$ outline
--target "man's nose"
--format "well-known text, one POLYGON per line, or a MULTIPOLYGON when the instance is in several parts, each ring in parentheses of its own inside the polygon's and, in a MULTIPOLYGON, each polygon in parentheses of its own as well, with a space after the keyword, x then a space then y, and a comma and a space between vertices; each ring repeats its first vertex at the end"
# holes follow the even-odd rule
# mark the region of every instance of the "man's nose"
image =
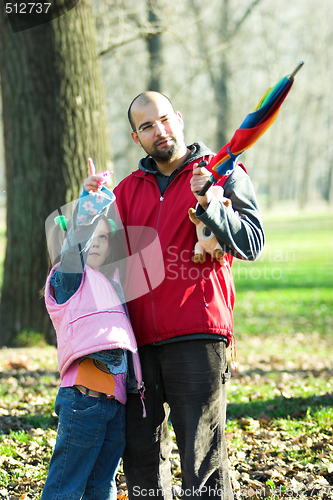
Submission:
POLYGON ((158 135, 164 135, 166 132, 166 126, 161 121, 157 120, 155 123, 155 134, 158 135))

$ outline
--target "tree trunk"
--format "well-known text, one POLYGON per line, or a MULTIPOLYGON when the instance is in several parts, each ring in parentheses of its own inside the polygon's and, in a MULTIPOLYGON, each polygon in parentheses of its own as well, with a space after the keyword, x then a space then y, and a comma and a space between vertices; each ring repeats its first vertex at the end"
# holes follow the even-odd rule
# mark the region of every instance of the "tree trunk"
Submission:
POLYGON ((311 172, 311 159, 310 146, 309 141, 306 146, 306 151, 304 165, 302 173, 303 174, 301 186, 300 201, 300 206, 299 204, 300 209, 304 209, 306 206, 308 202, 309 196, 310 178, 311 172))
POLYGON ((229 126, 230 112, 230 103, 227 95, 230 76, 226 54, 222 51, 220 64, 221 72, 216 83, 215 95, 218 106, 217 107, 217 119, 216 142, 218 150, 222 148, 230 139, 227 134, 229 126))
POLYGON ((48 215, 62 205, 78 197, 82 181, 87 175, 87 157, 93 157, 98 170, 110 168, 111 156, 104 109, 104 98, 95 41, 95 30, 89 0, 82 0, 70 12, 50 22, 37 27, 13 34, 2 3, 0 5, 0 62, 3 108, 6 172, 7 212, 7 243, 1 305, 1 329, 0 346, 11 345, 16 334, 29 327, 44 333, 48 341, 54 338, 43 300, 39 298, 39 291, 44 285, 48 265, 45 232, 45 221, 48 215))
MULTIPOLYGON (((162 48, 162 44, 161 35, 152 35, 147 38, 147 43, 149 55, 150 80, 148 83, 148 90, 153 91, 162 92, 161 76, 163 65, 162 48)), ((154 11, 152 3, 152 0, 148 0, 147 7, 148 5, 148 15, 149 21, 153 27, 158 28, 160 20, 154 11)))
POLYGON ((328 184, 327 194, 326 198, 329 205, 330 206, 332 205, 333 199, 333 161, 331 158, 330 163, 328 175, 328 181, 327 186, 328 184))
MULTIPOLYGON (((206 35, 203 24, 200 20, 201 10, 201 3, 195 0, 191 0, 190 5, 197 18, 197 25, 199 44, 199 49, 211 81, 212 86, 216 103, 217 128, 216 131, 216 144, 215 149, 219 150, 228 142, 227 135, 229 120, 229 115, 230 105, 227 94, 230 75, 228 67, 227 57, 224 49, 220 56, 217 71, 214 67, 212 55, 210 54, 206 40, 206 35)), ((228 0, 223 0, 220 6, 220 11, 221 19, 219 25, 219 40, 222 44, 229 39, 228 19, 229 9, 228 0)))
MULTIPOLYGON (((218 149, 222 148, 227 143, 229 139, 227 135, 230 115, 230 103, 228 97, 228 89, 230 77, 230 73, 227 56, 227 51, 222 51, 220 57, 220 71, 215 83, 215 95, 218 106, 217 107, 217 121, 216 140, 218 149)), ((221 23, 220 34, 222 43, 226 43, 229 39, 230 36, 229 31, 229 0, 223 0, 221 7, 221 23)))

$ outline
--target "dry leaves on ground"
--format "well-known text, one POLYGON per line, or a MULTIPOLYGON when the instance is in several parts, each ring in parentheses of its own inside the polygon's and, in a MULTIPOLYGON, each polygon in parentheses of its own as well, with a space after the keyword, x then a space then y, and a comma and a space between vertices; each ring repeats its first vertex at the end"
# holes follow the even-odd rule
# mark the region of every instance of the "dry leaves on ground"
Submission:
MULTIPOLYGON (((316 359, 294 360, 292 366, 276 355, 268 356, 256 355, 242 356, 242 350, 238 354, 239 372, 232 380, 229 390, 230 394, 247 386, 249 390, 240 405, 231 401, 229 408, 232 419, 228 421, 227 434, 231 477, 236 498, 244 500, 271 499, 333 499, 333 454, 332 417, 322 421, 312 417, 317 406, 333 407, 333 395, 319 393, 317 399, 294 397, 295 383, 311 386, 313 376, 326 381, 328 385, 332 382, 332 367, 330 362, 316 359), (285 405, 286 410, 299 416, 288 420, 274 417, 278 405, 285 405), (274 398, 266 403, 264 389, 265 385, 270 384, 270 390, 277 390, 274 398), (279 371, 279 377, 272 379, 266 374, 279 371), (263 412, 253 405, 265 403, 263 412), (305 411, 308 403, 312 405, 310 413, 305 411), (251 411, 260 412, 251 416, 251 411), (298 410, 292 406, 299 405, 298 410)), ((57 417, 51 411, 59 383, 55 349, 47 347, 26 349, 0 349, 0 374, 2 389, 2 399, 0 403, 1 450, 0 467, 0 499, 38 500, 40 496, 47 472, 47 468, 56 436, 57 417)), ((176 494, 181 492, 181 474, 179 454, 175 443, 171 458, 173 481, 176 494)), ((127 492, 124 474, 120 468, 118 476, 118 500, 126 500, 127 492)))

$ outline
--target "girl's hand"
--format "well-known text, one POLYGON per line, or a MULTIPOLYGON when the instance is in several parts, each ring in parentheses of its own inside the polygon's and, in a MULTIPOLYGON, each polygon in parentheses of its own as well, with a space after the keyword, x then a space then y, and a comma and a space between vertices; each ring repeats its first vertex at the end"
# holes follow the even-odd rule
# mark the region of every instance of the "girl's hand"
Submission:
POLYGON ((96 176, 96 171, 95 166, 91 158, 89 158, 88 161, 88 165, 89 177, 85 179, 84 183, 83 184, 84 189, 88 192, 91 191, 98 192, 101 188, 102 186, 101 181, 103 180, 101 176, 97 174, 96 176))

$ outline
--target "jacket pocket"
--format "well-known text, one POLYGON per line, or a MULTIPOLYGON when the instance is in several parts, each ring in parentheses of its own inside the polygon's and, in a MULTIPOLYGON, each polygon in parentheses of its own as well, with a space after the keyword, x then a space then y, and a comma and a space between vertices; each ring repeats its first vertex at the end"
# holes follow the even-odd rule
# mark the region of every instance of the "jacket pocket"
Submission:
POLYGON ((69 321, 69 324, 73 324, 81 320, 84 320, 91 317, 96 316, 103 314, 119 314, 125 316, 126 316, 125 312, 122 310, 116 310, 112 309, 114 310, 100 310, 92 312, 78 316, 73 319, 69 321))

